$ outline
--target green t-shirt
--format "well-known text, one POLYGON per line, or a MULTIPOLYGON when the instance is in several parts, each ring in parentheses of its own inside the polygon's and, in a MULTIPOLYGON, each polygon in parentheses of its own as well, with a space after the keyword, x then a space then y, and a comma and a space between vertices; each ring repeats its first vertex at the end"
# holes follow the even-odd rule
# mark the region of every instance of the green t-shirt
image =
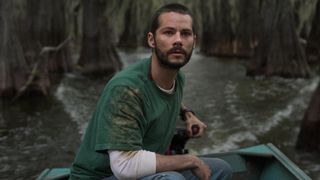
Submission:
POLYGON ((176 86, 173 94, 168 94, 160 90, 150 77, 150 68, 151 58, 144 59, 115 75, 107 84, 98 102, 97 107, 88 125, 84 138, 71 169, 71 179, 100 179, 112 175, 110 167, 109 157, 107 151, 110 150, 146 150, 162 154, 167 150, 173 136, 180 109, 183 93, 184 76, 179 71, 176 81, 176 86))

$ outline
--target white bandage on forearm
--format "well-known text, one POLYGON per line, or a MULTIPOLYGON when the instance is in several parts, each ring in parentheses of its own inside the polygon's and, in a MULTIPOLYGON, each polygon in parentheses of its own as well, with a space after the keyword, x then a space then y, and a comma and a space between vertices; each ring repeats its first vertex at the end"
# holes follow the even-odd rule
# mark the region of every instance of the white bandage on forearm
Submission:
POLYGON ((137 179, 147 175, 150 175, 156 173, 156 154, 153 152, 143 150, 135 151, 125 151, 109 150, 108 153, 109 153, 111 170, 118 179, 137 179))

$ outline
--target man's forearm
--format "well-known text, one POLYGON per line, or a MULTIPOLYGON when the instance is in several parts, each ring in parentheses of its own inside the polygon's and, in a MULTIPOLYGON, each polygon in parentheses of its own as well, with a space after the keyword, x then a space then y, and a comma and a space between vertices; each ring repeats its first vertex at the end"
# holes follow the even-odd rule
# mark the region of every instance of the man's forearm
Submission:
POLYGON ((197 157, 193 155, 185 154, 187 155, 163 155, 157 154, 153 152, 141 150, 139 151, 122 151, 110 150, 108 151, 110 158, 110 163, 112 171, 118 179, 137 179, 147 175, 149 175, 160 172, 171 171, 176 171, 191 170, 193 174, 202 179, 201 177, 210 177, 211 172, 208 166, 201 160, 197 157))
POLYGON ((192 155, 162 155, 156 154, 156 172, 172 171, 176 171, 191 170, 192 173, 200 179, 203 180, 208 180, 211 175, 211 170, 208 165, 207 165, 201 160, 197 157, 192 155))
POLYGON ((195 115, 194 111, 193 111, 185 106, 182 102, 181 104, 180 111, 180 115, 183 121, 185 121, 193 115, 195 115))
POLYGON ((156 170, 157 172, 172 171, 179 171, 184 170, 197 168, 200 165, 198 165, 201 161, 200 159, 195 156, 191 155, 164 155, 156 154, 156 170))

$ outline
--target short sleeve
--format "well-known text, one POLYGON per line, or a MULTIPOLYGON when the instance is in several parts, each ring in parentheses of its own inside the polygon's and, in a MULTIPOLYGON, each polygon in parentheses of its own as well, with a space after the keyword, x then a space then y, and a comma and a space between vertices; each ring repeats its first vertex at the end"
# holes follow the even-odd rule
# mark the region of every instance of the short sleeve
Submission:
POLYGON ((96 151, 115 150, 140 150, 142 146, 143 128, 144 117, 143 114, 143 108, 141 98, 139 95, 139 90, 133 88, 122 86, 117 86, 108 91, 106 95, 99 103, 99 112, 97 115, 98 120, 97 127, 97 133, 95 149, 96 151))

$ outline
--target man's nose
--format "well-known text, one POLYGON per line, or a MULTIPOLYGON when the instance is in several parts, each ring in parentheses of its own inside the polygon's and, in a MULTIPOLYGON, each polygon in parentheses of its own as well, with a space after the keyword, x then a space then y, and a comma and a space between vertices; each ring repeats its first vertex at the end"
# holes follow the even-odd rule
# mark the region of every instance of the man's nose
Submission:
POLYGON ((175 34, 174 39, 175 37, 174 42, 174 46, 182 46, 181 34, 179 32, 175 34))

